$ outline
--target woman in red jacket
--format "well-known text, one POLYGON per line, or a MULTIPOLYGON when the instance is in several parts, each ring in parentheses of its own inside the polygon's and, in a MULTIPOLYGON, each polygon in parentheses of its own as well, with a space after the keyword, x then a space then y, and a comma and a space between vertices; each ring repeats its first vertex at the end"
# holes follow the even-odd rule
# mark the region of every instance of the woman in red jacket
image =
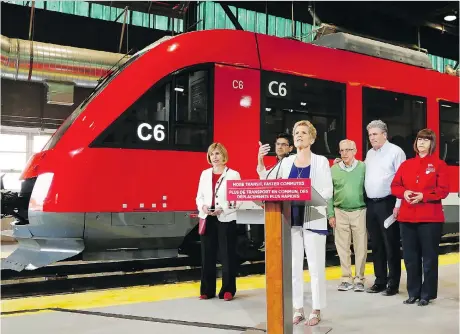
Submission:
POLYGON ((417 135, 414 145, 414 149, 417 154, 415 158, 409 159, 401 164, 392 182, 391 188, 392 194, 401 199, 402 203, 397 219, 400 223, 404 261, 407 272, 407 286, 409 297, 403 304, 413 304, 419 299, 418 306, 428 305, 429 301, 437 297, 438 279, 438 253, 444 215, 441 200, 447 197, 449 190, 449 186, 446 163, 433 154, 436 147, 436 135, 431 129, 422 129, 417 135), (422 284, 422 259, 423 261, 423 274, 424 280, 422 284))

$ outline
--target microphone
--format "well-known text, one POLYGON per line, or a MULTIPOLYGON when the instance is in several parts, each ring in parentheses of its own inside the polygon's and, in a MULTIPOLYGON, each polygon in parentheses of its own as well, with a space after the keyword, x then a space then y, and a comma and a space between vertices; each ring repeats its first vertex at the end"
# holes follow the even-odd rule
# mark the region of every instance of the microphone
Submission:
POLYGON ((289 153, 288 153, 284 155, 282 159, 278 160, 277 164, 273 167, 267 175, 266 179, 267 181, 270 174, 274 169, 275 171, 276 166, 278 166, 279 164, 278 170, 276 176, 276 178, 278 178, 278 174, 281 166, 281 162, 287 157, 289 156, 289 153))

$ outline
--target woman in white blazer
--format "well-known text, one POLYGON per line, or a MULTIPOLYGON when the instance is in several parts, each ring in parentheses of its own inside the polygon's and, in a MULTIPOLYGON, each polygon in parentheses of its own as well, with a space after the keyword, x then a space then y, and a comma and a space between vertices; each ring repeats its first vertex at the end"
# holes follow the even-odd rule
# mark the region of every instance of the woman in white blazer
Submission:
MULTIPOLYGON (((303 297, 303 289, 304 285, 303 276, 304 250, 306 254, 309 271, 311 277, 312 305, 313 309, 305 324, 311 326, 316 325, 321 321, 320 311, 326 307, 325 252, 327 229, 326 206, 319 207, 291 206, 292 273, 294 317, 293 321, 295 325, 305 319, 303 297)), ((329 163, 326 157, 314 154, 310 149, 316 138, 317 133, 315 127, 308 121, 298 121, 293 128, 293 140, 298 153, 282 159, 278 178, 310 178, 312 186, 326 201, 333 197, 333 186, 329 163)), ((263 153, 267 154, 268 150, 263 153)))
POLYGON ((201 242, 202 270, 200 292, 200 299, 209 299, 216 296, 216 266, 217 248, 219 248, 220 259, 222 266, 222 287, 218 295, 220 299, 232 300, 236 292, 236 272, 237 268, 236 255, 236 246, 237 232, 235 203, 229 203, 226 198, 227 180, 241 180, 238 172, 227 167, 228 157, 227 151, 221 143, 214 143, 209 146, 207 154, 207 161, 212 167, 203 171, 201 174, 197 193, 196 202, 200 220, 204 220, 204 233, 200 236, 201 242))

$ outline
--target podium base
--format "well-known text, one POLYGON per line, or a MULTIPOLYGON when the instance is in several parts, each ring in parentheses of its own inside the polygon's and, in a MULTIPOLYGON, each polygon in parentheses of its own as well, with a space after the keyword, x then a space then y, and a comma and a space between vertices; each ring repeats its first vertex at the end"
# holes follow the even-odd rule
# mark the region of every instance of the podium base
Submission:
MULTIPOLYGON (((315 326, 307 326, 302 322, 302 323, 297 325, 293 327, 293 334, 325 334, 329 333, 332 329, 331 327, 319 326, 319 324, 315 326)), ((263 322, 254 327, 261 330, 259 330, 251 329, 244 332, 241 334, 257 334, 266 333, 267 326, 267 322, 263 322)))

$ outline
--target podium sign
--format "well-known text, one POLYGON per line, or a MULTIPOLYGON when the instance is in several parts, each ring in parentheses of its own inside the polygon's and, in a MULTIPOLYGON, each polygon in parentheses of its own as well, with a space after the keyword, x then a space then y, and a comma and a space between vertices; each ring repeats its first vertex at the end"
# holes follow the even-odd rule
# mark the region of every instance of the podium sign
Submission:
POLYGON ((311 179, 277 179, 275 180, 231 180, 227 181, 227 200, 230 201, 307 201, 311 199, 311 179))
POLYGON ((288 208, 292 202, 302 202, 315 200, 316 192, 311 187, 311 179, 290 179, 260 180, 227 180, 227 201, 264 201, 265 241, 266 300, 267 310, 267 333, 272 334, 293 334, 292 286, 291 233, 291 223, 290 210, 282 210, 288 208), (289 212, 287 216, 283 216, 283 212, 289 212))

